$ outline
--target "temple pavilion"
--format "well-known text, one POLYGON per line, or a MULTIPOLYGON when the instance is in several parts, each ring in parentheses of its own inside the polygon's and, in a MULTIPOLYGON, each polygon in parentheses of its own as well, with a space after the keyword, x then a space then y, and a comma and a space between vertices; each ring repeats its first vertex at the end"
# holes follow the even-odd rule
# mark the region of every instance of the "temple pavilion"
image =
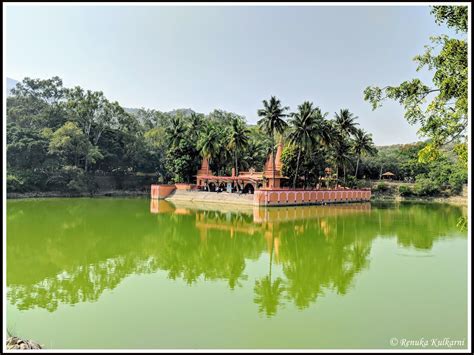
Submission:
POLYGON ((281 142, 277 148, 275 156, 275 171, 273 180, 273 163, 271 154, 268 156, 262 172, 257 172, 252 169, 248 171, 243 171, 236 175, 233 167, 231 176, 222 176, 214 175, 213 171, 210 169, 208 159, 203 157, 201 167, 196 174, 197 187, 201 189, 207 189, 214 192, 218 187, 231 192, 241 191, 244 193, 253 193, 256 189, 275 188, 281 188, 282 182, 288 178, 282 175, 282 167, 281 158, 283 147, 281 142))

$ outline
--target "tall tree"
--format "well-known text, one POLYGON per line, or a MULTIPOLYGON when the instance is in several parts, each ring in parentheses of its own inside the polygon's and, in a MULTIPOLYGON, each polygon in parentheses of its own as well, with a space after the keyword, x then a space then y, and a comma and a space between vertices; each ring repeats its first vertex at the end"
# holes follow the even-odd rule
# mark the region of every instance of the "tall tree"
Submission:
POLYGON ((356 120, 358 117, 353 115, 348 109, 341 109, 339 113, 335 113, 335 126, 345 137, 350 136, 356 134, 358 122, 357 124, 356 120))
POLYGON ((313 106, 313 103, 306 101, 302 104, 298 106, 298 111, 290 114, 291 118, 290 123, 289 141, 297 147, 298 151, 296 169, 295 175, 293 179, 293 188, 296 188, 296 183, 300 162, 301 152, 304 151, 306 152, 314 146, 317 140, 317 118, 322 116, 319 108, 313 106))
POLYGON ((240 119, 235 117, 231 122, 228 133, 228 147, 231 151, 234 157, 235 169, 235 174, 238 175, 238 159, 239 155, 247 146, 249 142, 249 136, 250 132, 246 125, 244 121, 240 119))
POLYGON ((93 162, 97 159, 101 158, 102 156, 96 146, 93 146, 75 122, 66 122, 65 124, 53 133, 49 145, 49 152, 52 154, 58 154, 64 157, 68 162, 72 162, 74 166, 78 167, 80 160, 88 160, 93 162))
POLYGON ((339 167, 342 166, 343 170, 343 176, 344 182, 346 179, 346 168, 347 164, 349 164, 351 160, 351 156, 350 152, 351 148, 348 138, 342 135, 338 135, 340 136, 335 140, 333 148, 334 160, 336 164, 336 173, 339 178, 339 167))
POLYGON ((271 137, 272 143, 272 162, 273 167, 272 171, 273 187, 275 184, 275 134, 279 134, 283 133, 287 126, 285 119, 288 114, 284 113, 290 109, 286 106, 282 106, 280 100, 275 97, 276 96, 271 96, 270 101, 264 100, 262 101, 264 108, 257 111, 257 113, 260 119, 257 123, 261 129, 271 137))
POLYGON ((399 86, 369 86, 364 91, 364 99, 370 102, 374 110, 382 105, 383 100, 389 99, 397 101, 404 106, 406 120, 412 124, 420 123, 419 135, 430 138, 430 142, 419 154, 419 161, 427 161, 435 159, 439 156, 439 148, 443 145, 466 136, 468 123, 468 45, 466 36, 468 20, 468 7, 459 5, 443 6, 433 6, 431 12, 435 18, 435 22, 439 24, 446 23, 448 27, 453 28, 462 38, 449 37, 445 35, 430 37, 432 45, 425 46, 425 52, 414 57, 414 61, 418 63, 417 72, 426 67, 434 72, 432 80, 433 85, 425 84, 418 78, 402 82, 399 86))
POLYGON ((355 172, 355 178, 357 178, 358 171, 360 159, 363 154, 372 155, 377 154, 377 150, 374 145, 371 135, 361 129, 357 129, 354 135, 353 144, 353 150, 357 157, 357 160, 355 172))
POLYGON ((167 128, 166 132, 169 140, 170 145, 175 146, 179 145, 179 142, 184 138, 186 131, 186 129, 184 123, 180 117, 176 116, 172 118, 170 124, 167 128))
POLYGON ((220 144, 220 138, 218 133, 216 129, 211 124, 207 124, 204 129, 198 141, 198 149, 201 153, 202 157, 208 159, 210 163, 218 152, 220 144))

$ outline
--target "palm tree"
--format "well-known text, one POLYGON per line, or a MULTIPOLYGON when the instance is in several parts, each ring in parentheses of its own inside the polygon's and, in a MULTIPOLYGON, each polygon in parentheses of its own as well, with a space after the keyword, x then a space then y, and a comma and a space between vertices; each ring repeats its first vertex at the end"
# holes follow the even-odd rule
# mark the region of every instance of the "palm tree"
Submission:
POLYGON ((172 146, 177 146, 180 142, 183 137, 184 137, 186 130, 186 128, 182 120, 177 116, 171 118, 170 124, 167 128, 167 133, 170 140, 171 141, 169 141, 172 146))
POLYGON ((272 158, 273 168, 272 170, 273 186, 275 185, 275 133, 282 134, 287 126, 287 122, 283 119, 288 116, 284 113, 290 108, 286 106, 282 107, 280 100, 273 96, 272 96, 269 101, 265 100, 262 101, 264 108, 257 111, 257 113, 260 119, 257 123, 260 128, 271 137, 272 143, 272 158))
POLYGON ((358 123, 354 121, 359 117, 353 115, 348 109, 341 109, 339 113, 335 113, 335 124, 337 128, 344 136, 348 136, 353 135, 356 133, 358 123))
POLYGON ((198 139, 204 120, 204 118, 202 114, 197 114, 199 113, 192 112, 189 121, 189 123, 191 130, 190 129, 192 136, 196 139, 198 139))
POLYGON ((353 146, 353 150, 357 156, 357 160, 355 173, 355 177, 357 180, 357 176, 360 159, 363 154, 374 155, 378 152, 374 145, 371 134, 368 133, 361 129, 357 129, 354 135, 353 146))
POLYGON ((238 118, 233 118, 230 125, 229 130, 229 137, 228 135, 229 141, 227 147, 233 152, 234 158, 235 167, 235 171, 236 177, 238 174, 238 155, 244 148, 248 146, 250 130, 246 126, 244 122, 238 118))
POLYGON ((335 139, 334 150, 334 157, 336 164, 336 173, 339 178, 339 166, 343 166, 343 172, 344 182, 346 179, 346 167, 347 163, 350 163, 351 159, 350 151, 351 147, 349 142, 343 135, 339 135, 336 141, 335 139))
POLYGON ((315 145, 317 136, 317 118, 322 116, 319 108, 315 108, 311 102, 305 101, 303 104, 298 106, 298 112, 289 114, 292 118, 290 122, 291 127, 288 138, 291 143, 295 144, 298 150, 296 170, 293 181, 293 188, 296 188, 296 181, 298 174, 301 153, 303 149, 306 151, 315 145))
POLYGON ((204 128, 198 140, 198 149, 201 153, 202 157, 208 159, 210 164, 212 159, 216 154, 219 150, 220 142, 220 138, 218 133, 211 124, 207 124, 204 128))

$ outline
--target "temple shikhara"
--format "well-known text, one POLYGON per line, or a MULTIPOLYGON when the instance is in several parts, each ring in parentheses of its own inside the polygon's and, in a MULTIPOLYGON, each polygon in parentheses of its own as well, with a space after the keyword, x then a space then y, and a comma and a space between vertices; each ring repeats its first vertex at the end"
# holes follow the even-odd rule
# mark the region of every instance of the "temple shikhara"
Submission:
POLYGON ((235 168, 232 168, 232 176, 216 176, 210 169, 208 159, 203 158, 201 166, 197 173, 196 177, 197 187, 200 189, 205 189, 209 191, 215 191, 219 188, 233 192, 240 191, 244 193, 252 193, 256 190, 263 188, 281 188, 283 180, 288 179, 282 173, 282 167, 281 158, 283 147, 281 142, 277 148, 275 155, 275 172, 273 176, 273 160, 271 154, 268 156, 262 172, 256 172, 252 169, 248 171, 239 172, 237 176, 235 173, 235 168))

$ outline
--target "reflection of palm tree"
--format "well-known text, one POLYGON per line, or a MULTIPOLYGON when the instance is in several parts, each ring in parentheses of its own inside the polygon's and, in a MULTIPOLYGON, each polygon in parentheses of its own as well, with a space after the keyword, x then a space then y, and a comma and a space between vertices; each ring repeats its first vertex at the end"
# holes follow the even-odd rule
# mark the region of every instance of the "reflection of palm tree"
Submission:
POLYGON ((274 281, 272 282, 270 274, 257 281, 256 281, 254 289, 256 296, 255 294, 254 302, 259 305, 259 312, 264 312, 269 317, 275 315, 279 305, 281 305, 280 298, 284 290, 283 284, 283 280, 279 277, 274 281))
POLYGON ((283 281, 279 276, 275 281, 272 282, 272 272, 273 252, 274 236, 272 231, 272 235, 270 256, 269 269, 269 274, 260 280, 256 280, 254 290, 255 294, 254 302, 259 305, 259 312, 265 312, 268 317, 275 315, 278 308, 281 304, 280 299, 284 290, 283 281))

